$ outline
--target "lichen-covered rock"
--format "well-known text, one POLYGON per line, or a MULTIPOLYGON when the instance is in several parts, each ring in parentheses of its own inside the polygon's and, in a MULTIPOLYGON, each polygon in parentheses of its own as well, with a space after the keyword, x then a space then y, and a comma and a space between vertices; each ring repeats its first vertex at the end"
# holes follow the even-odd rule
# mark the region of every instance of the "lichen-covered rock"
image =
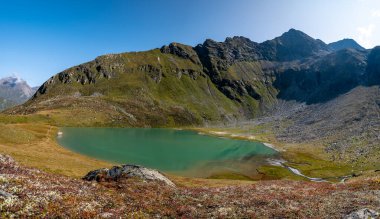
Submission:
POLYGON ((362 209, 355 211, 344 217, 344 219, 373 219, 378 218, 380 214, 377 212, 373 210, 367 208, 363 208, 365 209, 362 209))
POLYGON ((115 166, 110 169, 104 168, 96 170, 90 171, 87 175, 83 177, 84 180, 93 181, 93 180, 100 181, 114 181, 125 178, 131 178, 135 177, 143 179, 143 180, 156 181, 162 182, 170 186, 175 186, 175 184, 170 180, 162 174, 159 171, 143 167, 138 165, 133 165, 127 164, 120 166, 115 166))

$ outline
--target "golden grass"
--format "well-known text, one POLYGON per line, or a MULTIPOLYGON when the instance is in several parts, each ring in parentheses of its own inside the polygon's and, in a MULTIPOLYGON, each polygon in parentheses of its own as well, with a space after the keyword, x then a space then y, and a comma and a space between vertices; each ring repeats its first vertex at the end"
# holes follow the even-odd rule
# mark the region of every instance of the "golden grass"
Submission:
POLYGON ((219 187, 237 185, 250 185, 256 183, 256 181, 246 180, 235 180, 227 179, 215 179, 195 178, 183 177, 179 176, 166 174, 166 176, 172 180, 177 186, 184 187, 208 187, 210 188, 215 187, 219 187))
POLYGON ((41 123, 36 123, 30 124, 4 124, 0 125, 0 153, 10 155, 21 164, 26 166, 33 167, 52 173, 56 173, 78 178, 84 176, 88 171, 99 168, 112 166, 112 164, 77 154, 66 149, 58 145, 55 140, 55 137, 58 131, 58 128, 53 126, 41 123))
POLYGON ((94 110, 87 108, 75 108, 71 109, 65 109, 51 110, 47 110, 39 111, 36 115, 48 116, 53 122, 54 120, 54 124, 59 124, 63 126, 71 126, 75 123, 75 126, 92 126, 97 123, 101 124, 105 124, 107 121, 107 119, 104 113, 94 110), (78 121, 78 118, 80 118, 80 121, 78 121))

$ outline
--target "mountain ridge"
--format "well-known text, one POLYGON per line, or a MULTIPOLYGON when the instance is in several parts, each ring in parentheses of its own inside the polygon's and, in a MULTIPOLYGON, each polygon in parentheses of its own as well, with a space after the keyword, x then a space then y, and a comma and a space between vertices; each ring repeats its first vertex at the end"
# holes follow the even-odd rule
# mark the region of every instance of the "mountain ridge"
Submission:
MULTIPOLYGON (((356 74, 367 75, 365 68, 367 51, 350 52, 345 49, 332 52, 325 43, 298 30, 291 29, 278 37, 258 44, 245 37, 228 37, 223 43, 208 39, 194 47, 178 43, 173 43, 155 50, 99 56, 94 61, 82 64, 66 70, 51 78, 41 86, 33 97, 31 102, 33 102, 53 88, 52 84, 76 84, 85 86, 95 86, 98 81, 109 80, 115 77, 121 77, 122 72, 134 75, 141 72, 150 78, 153 84, 148 86, 147 96, 152 96, 151 90, 161 86, 160 81, 169 77, 173 80, 181 80, 182 75, 189 76, 196 84, 198 78, 204 78, 202 88, 198 90, 199 85, 192 86, 200 93, 204 93, 206 86, 210 89, 209 79, 217 90, 212 89, 219 98, 215 103, 215 108, 208 116, 196 115, 199 121, 208 121, 214 112, 222 110, 217 117, 210 120, 219 120, 224 117, 239 119, 252 119, 275 102, 277 98, 290 99, 312 103, 330 99, 354 87, 364 83, 360 76, 342 73, 335 81, 349 84, 343 87, 330 97, 318 98, 320 92, 308 95, 305 86, 309 83, 314 90, 322 89, 324 83, 329 83, 327 79, 337 64, 344 62, 344 58, 351 57, 352 68, 350 72, 358 71, 356 74), (217 107, 227 102, 228 107, 217 107), (233 108, 235 113, 226 113, 233 108), (309 71, 313 68, 312 73, 304 73, 309 71), (296 81, 285 82, 291 79, 296 81)), ((105 88, 101 91, 83 95, 79 89, 68 93, 86 96, 96 93, 104 96, 105 88)), ((172 94, 171 101, 177 102, 176 98, 172 94)), ((155 99, 156 103, 161 101, 159 97, 149 99, 155 99)), ((196 111, 200 111, 203 106, 198 106, 196 111)), ((183 112, 187 110, 182 103, 183 112)), ((149 102, 144 98, 143 103, 149 102)), ((209 94, 213 93, 209 90, 209 94)))

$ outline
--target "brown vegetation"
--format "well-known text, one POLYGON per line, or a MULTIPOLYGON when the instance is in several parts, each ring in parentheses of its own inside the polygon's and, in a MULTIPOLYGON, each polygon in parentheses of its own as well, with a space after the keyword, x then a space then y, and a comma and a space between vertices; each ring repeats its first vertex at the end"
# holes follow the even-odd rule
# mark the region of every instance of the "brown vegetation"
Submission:
POLYGON ((179 185, 175 188, 155 182, 147 182, 137 179, 130 179, 113 182, 94 183, 62 176, 20 166, 7 156, 0 155, 0 190, 8 195, 0 195, 0 212, 2 217, 50 217, 112 218, 121 217, 129 218, 172 217, 195 218, 207 218, 211 217, 224 218, 240 217, 271 218, 339 218, 361 208, 369 208, 376 211, 380 211, 380 181, 375 178, 354 182, 334 184, 297 181, 261 181, 255 184, 214 187, 187 187, 179 185))

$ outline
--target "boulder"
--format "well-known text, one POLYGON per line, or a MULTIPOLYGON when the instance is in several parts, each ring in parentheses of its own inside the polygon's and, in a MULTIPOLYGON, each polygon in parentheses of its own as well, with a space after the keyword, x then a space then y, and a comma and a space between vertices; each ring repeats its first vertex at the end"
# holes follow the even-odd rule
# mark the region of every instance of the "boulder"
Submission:
POLYGON ((116 181, 120 179, 132 178, 134 177, 149 181, 158 181, 170 186, 175 186, 175 184, 170 180, 158 171, 153 169, 146 168, 138 165, 125 164, 120 166, 115 166, 110 169, 104 168, 91 171, 85 176, 82 178, 85 180, 91 181, 95 180, 99 182, 102 181, 116 181))
POLYGON ((345 216, 344 219, 373 219, 378 218, 380 214, 377 212, 373 210, 366 208, 364 208, 350 213, 350 214, 345 216))

